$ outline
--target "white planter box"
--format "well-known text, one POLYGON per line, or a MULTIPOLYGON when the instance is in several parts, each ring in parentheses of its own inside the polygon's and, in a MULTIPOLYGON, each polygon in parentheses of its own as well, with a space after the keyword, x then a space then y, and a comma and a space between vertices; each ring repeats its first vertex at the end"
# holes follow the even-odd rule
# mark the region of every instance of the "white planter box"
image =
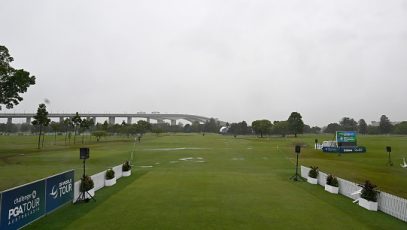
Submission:
POLYGON ((317 184, 318 183, 318 179, 316 178, 308 177, 307 180, 308 183, 313 184, 317 184))
POLYGON ((339 187, 335 187, 327 184, 325 184, 325 191, 327 191, 334 194, 338 194, 339 190, 339 187))
POLYGON ((365 208, 371 211, 377 211, 378 209, 378 202, 374 202, 366 200, 367 199, 360 198, 359 200, 359 204, 360 206, 365 208))
POLYGON ((113 178, 108 180, 109 179, 105 179, 105 186, 114 186, 112 185, 116 184, 116 177, 113 178))
POLYGON ((95 195, 95 191, 93 187, 92 189, 86 192, 85 193, 85 199, 90 199, 92 198, 88 195, 90 194, 93 198, 95 195))
POLYGON ((124 176, 122 177, 127 177, 131 175, 131 170, 127 171, 123 171, 122 175, 124 176))

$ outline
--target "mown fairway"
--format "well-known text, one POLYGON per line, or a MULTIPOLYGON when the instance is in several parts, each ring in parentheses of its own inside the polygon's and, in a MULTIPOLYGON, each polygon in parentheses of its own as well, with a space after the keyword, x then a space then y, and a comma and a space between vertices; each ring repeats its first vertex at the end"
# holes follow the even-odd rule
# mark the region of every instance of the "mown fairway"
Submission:
MULTIPOLYGON (((312 149, 314 138, 325 139, 332 139, 331 136, 311 136, 295 138, 272 138, 238 137, 211 135, 148 135, 142 139, 142 143, 136 145, 133 176, 119 180, 116 186, 98 191, 96 195, 97 202, 77 205, 68 205, 28 227, 36 229, 227 229, 405 229, 407 224, 380 212, 369 212, 353 204, 350 199, 326 193, 321 186, 313 186, 304 182, 294 182, 288 179, 294 174, 294 162, 293 145, 298 142, 305 145, 300 157, 300 163, 307 165, 316 165, 326 172, 332 172, 341 177, 359 182, 369 178, 381 189, 390 193, 407 196, 407 171, 399 166, 399 160, 403 157, 402 150, 407 148, 405 143, 406 137, 361 137, 359 143, 368 147, 368 153, 347 155, 325 154, 312 149), (387 156, 384 151, 384 145, 393 145, 395 167, 386 167, 387 156)), ((31 137, 0 137, 2 143, 0 176, 2 189, 71 168, 77 169, 75 176, 79 177, 81 165, 78 155, 79 145, 66 148, 61 141, 55 146, 50 142, 41 152, 35 151, 35 139, 31 137)), ((88 165, 90 173, 96 173, 130 158, 133 142, 129 139, 109 139, 99 143, 86 144, 91 147, 91 158, 88 165)))

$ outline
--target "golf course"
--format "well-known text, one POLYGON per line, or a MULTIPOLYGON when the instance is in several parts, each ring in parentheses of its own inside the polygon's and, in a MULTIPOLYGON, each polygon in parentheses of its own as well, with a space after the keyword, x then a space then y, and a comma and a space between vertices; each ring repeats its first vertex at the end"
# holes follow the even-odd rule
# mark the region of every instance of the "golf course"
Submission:
POLYGON ((371 180, 380 190, 406 198, 407 194, 407 170, 399 167, 399 163, 406 154, 407 144, 405 136, 361 136, 358 143, 367 147, 367 153, 342 154, 342 155, 323 153, 313 148, 314 139, 332 139, 329 135, 307 135, 296 138, 241 136, 236 137, 211 134, 164 134, 158 135, 148 134, 143 137, 140 143, 135 143, 133 138, 119 137, 107 137, 98 142, 89 139, 83 144, 65 146, 62 137, 58 137, 55 143, 50 136, 43 150, 35 150, 35 136, 1 136, 0 165, 1 190, 19 185, 70 169, 75 169, 75 180, 79 179, 82 172, 82 165, 79 159, 79 147, 86 146, 90 148, 90 157, 87 163, 87 174, 91 175, 131 159, 133 153, 132 176, 119 179, 115 186, 103 188, 96 193, 96 202, 92 201, 80 204, 68 204, 28 226, 27 229, 227 229, 345 229, 406 229, 406 223, 381 212, 373 212, 363 209, 344 196, 327 193, 321 186, 290 180, 295 171, 295 155, 293 149, 296 144, 303 145, 298 163, 305 166, 317 166, 323 171, 354 182, 361 183, 365 180, 371 180), (383 150, 385 145, 393 145, 392 158, 396 165, 387 167, 387 153, 383 150))

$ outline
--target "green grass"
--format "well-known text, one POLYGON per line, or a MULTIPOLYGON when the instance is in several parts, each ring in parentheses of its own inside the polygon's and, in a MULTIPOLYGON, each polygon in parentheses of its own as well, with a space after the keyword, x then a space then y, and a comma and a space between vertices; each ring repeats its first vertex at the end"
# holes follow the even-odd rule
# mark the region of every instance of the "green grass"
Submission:
MULTIPOLYGON (((321 186, 314 186, 304 182, 294 182, 288 179, 294 174, 294 158, 293 147, 297 142, 305 145, 300 156, 300 163, 307 165, 318 165, 322 171, 335 173, 339 177, 360 182, 368 178, 387 192, 407 196, 407 170, 400 170, 396 159, 403 157, 402 149, 407 149, 405 142, 406 137, 360 137, 359 143, 368 147, 368 153, 341 155, 322 153, 313 149, 314 138, 331 139, 330 136, 308 136, 296 138, 266 138, 244 137, 234 138, 229 136, 209 135, 147 135, 142 139, 142 143, 136 145, 135 166, 131 177, 120 179, 115 187, 100 189, 96 195, 97 202, 75 205, 69 204, 28 227, 28 229, 222 229, 387 229, 405 229, 407 224, 381 212, 370 212, 359 207, 347 198, 326 193, 321 186), (384 150, 385 145, 393 145, 393 158, 396 164, 393 168, 386 166, 387 156, 384 150), (183 148, 193 148, 173 151, 163 151, 162 148, 183 148), (193 161, 183 161, 179 158, 195 157, 193 161), (151 169, 138 166, 153 166, 151 169), (204 162, 197 162, 199 156, 204 162)), ((63 145, 62 138, 57 145, 49 143, 43 151, 35 151, 35 139, 31 137, 0 137, 1 148, 0 153, 0 185, 4 188, 39 178, 71 168, 76 169, 76 177, 80 175, 81 165, 78 149, 80 145, 67 147, 63 145), (21 169, 25 169, 16 176, 11 176, 21 169)), ((133 143, 131 139, 108 139, 103 142, 88 144, 91 149, 91 157, 88 164, 90 173, 101 171, 110 166, 116 165, 129 158, 133 143)))

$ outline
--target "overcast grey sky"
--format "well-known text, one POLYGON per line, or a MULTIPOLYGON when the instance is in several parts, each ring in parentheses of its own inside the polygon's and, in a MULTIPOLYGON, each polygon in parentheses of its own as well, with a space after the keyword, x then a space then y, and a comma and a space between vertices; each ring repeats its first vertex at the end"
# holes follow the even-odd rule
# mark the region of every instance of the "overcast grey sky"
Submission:
POLYGON ((24 101, 14 109, 1 112, 35 112, 38 105, 46 98, 50 99, 49 112, 121 112, 156 111, 172 113, 184 113, 215 117, 225 121, 234 122, 245 120, 251 122, 256 119, 285 120, 293 110, 300 112, 305 123, 320 126, 339 121, 344 115, 358 120, 362 117, 369 123, 385 113, 392 121, 407 120, 407 0, 284 0, 246 1, 228 0, 176 1, 136 0, 130 1, 72 0, 68 1, 48 0, 25 1, 15 0, 0 0, 0 44, 5 45, 15 59, 12 66, 26 69, 37 77, 37 82, 24 96, 24 101))

